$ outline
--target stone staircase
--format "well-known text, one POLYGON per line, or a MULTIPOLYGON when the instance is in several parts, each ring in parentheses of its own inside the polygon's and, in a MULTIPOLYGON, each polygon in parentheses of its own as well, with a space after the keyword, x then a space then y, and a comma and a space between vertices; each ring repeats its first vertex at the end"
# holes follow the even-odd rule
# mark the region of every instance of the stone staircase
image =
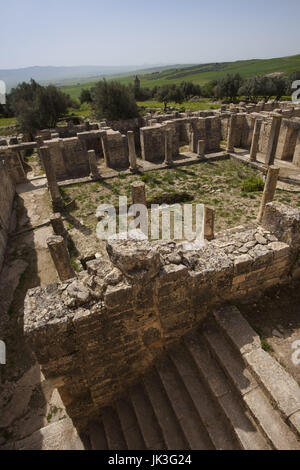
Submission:
POLYGON ((128 389, 126 394, 109 407, 102 409, 98 417, 90 423, 87 432, 87 447, 96 450, 143 450, 234 449, 257 450, 275 449, 282 450, 299 449, 300 393, 299 386, 271 356, 261 349, 260 339, 235 307, 226 307, 215 313, 213 318, 197 331, 191 333, 169 351, 141 378, 140 382, 128 389))

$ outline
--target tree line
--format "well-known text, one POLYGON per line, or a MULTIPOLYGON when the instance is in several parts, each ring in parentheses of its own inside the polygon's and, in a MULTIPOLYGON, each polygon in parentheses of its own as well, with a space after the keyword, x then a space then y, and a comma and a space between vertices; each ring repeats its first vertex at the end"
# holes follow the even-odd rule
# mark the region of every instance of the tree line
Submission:
MULTIPOLYGON (((90 90, 83 89, 80 98, 81 103, 86 102, 90 104, 96 118, 101 119, 115 120, 135 118, 139 116, 140 111, 136 101, 145 101, 153 99, 163 103, 166 107, 169 102, 181 103, 195 97, 202 97, 213 98, 217 100, 228 100, 234 102, 241 98, 254 102, 261 100, 268 100, 272 97, 279 100, 284 96, 289 96, 293 93, 292 84, 295 80, 300 80, 300 72, 295 72, 289 76, 278 75, 272 76, 257 76, 247 79, 243 79, 240 74, 228 75, 218 80, 212 81, 202 87, 191 82, 184 81, 179 84, 167 84, 150 89, 140 87, 139 81, 129 85, 125 85, 113 80, 101 80, 90 90)), ((67 115, 69 108, 79 106, 70 97, 53 85, 43 86, 32 80, 28 83, 21 83, 8 94, 6 105, 0 105, 0 116, 7 117, 16 117, 19 129, 29 138, 33 137, 37 130, 56 127, 58 121, 67 115)))

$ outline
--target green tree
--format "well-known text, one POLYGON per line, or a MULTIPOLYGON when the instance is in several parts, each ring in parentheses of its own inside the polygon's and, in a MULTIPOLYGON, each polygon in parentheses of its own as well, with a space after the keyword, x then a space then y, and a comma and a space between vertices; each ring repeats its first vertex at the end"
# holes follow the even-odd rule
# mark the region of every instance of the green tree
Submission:
POLYGON ((107 81, 104 79, 96 84, 96 86, 91 90, 92 102, 92 106, 98 119, 107 118, 105 119, 112 120, 129 119, 138 117, 139 113, 133 92, 130 88, 116 81, 107 81))
POLYGON ((81 91, 80 100, 81 104, 86 103, 91 103, 92 101, 91 93, 90 90, 86 89, 84 89, 81 91))
POLYGON ((169 102, 173 101, 180 104, 184 101, 184 94, 181 88, 176 86, 175 84, 171 85, 164 85, 161 87, 159 87, 156 95, 156 99, 159 101, 164 103, 164 107, 166 111, 167 107, 167 106, 169 102))
POLYGON ((33 80, 28 83, 23 82, 11 91, 9 98, 10 106, 17 120, 18 125, 24 134, 31 138, 33 137, 37 130, 55 127, 59 119, 65 115, 71 103, 70 97, 59 90, 54 86, 43 87, 33 80))

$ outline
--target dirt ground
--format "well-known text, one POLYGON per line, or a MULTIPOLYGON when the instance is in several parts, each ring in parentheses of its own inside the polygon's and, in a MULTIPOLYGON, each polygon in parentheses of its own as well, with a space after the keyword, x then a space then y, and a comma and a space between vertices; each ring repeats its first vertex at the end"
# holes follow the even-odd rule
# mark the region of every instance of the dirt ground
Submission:
MULTIPOLYGON (((204 163, 172 169, 150 171, 142 175, 131 175, 121 174, 114 178, 87 184, 83 183, 76 184, 62 188, 62 194, 66 201, 76 200, 76 207, 68 213, 76 219, 81 219, 84 225, 95 232, 97 221, 95 217, 96 210, 99 204, 111 204, 118 207, 118 196, 127 196, 130 204, 130 186, 133 181, 142 180, 146 183, 147 199, 151 202, 156 202, 157 198, 163 199, 166 194, 170 196, 180 193, 189 197, 189 203, 202 203, 214 207, 216 211, 215 228, 217 232, 237 225, 246 224, 255 220, 258 212, 262 194, 262 189, 257 191, 244 191, 242 186, 244 182, 253 177, 261 179, 261 173, 236 161, 227 160, 208 163, 204 163)), ((274 199, 297 208, 300 206, 300 189, 287 190, 288 186, 279 184, 279 188, 274 199)))

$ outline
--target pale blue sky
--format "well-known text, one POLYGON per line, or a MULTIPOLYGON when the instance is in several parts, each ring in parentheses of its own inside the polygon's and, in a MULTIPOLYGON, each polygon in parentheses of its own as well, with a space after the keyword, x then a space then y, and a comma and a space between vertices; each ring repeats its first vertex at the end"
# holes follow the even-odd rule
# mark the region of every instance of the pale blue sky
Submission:
POLYGON ((197 63, 256 58, 269 58, 296 54, 300 53, 300 0, 117 0, 3 0, 0 5, 0 68, 16 68, 37 65, 137 65, 165 63, 197 63))

